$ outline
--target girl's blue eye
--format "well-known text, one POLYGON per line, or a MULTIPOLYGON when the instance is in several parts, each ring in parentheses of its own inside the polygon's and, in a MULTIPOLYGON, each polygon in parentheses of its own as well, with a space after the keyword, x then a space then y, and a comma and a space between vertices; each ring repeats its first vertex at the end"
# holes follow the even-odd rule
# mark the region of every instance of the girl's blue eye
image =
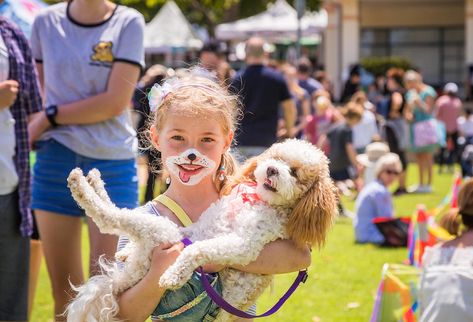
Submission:
POLYGON ((171 137, 172 140, 181 141, 185 140, 184 139, 182 136, 178 135, 175 135, 171 137))
POLYGON ((214 139, 207 137, 208 138, 203 138, 202 141, 205 142, 211 142, 216 141, 214 139))

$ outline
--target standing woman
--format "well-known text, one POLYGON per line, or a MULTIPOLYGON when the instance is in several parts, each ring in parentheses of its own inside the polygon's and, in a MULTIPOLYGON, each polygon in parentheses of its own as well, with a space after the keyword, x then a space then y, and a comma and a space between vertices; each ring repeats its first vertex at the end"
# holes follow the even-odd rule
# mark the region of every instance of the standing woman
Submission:
POLYGON ((387 71, 386 85, 388 94, 387 102, 386 121, 383 130, 384 136, 389 146, 390 151, 398 155, 402 165, 402 171, 399 175, 398 180, 399 184, 398 188, 394 191, 394 195, 399 195, 407 193, 406 184, 406 176, 408 163, 405 149, 407 148, 407 139, 408 135, 406 122, 404 118, 404 111, 406 102, 404 98, 405 92, 403 85, 403 70, 395 68, 393 68, 387 71))
POLYGON ((436 129, 426 128, 421 131, 416 133, 416 127, 420 128, 418 123, 424 122, 433 119, 434 103, 437 95, 434 89, 430 86, 423 83, 422 76, 417 72, 409 69, 404 76, 405 85, 407 90, 406 97, 407 105, 404 113, 406 120, 410 123, 411 145, 411 149, 415 154, 417 163, 419 167, 419 184, 414 192, 421 193, 428 193, 432 191, 432 181, 433 155, 438 146, 437 142, 431 145, 429 141, 421 144, 416 136, 420 134, 424 134, 424 139, 427 131, 431 132, 429 136, 433 136, 437 137, 437 133, 436 129))
MULTIPOLYGON (((141 14, 132 9, 117 5, 107 0, 72 0, 51 6, 38 15, 33 25, 31 40, 33 55, 36 61, 45 99, 45 111, 37 114, 29 127, 30 139, 37 151, 37 159, 34 170, 32 207, 35 211, 42 240, 46 262, 53 289, 56 322, 65 319, 60 315, 73 294, 69 283, 76 285, 84 282, 81 252, 81 225, 84 214, 74 201, 67 187, 66 177, 73 168, 80 167, 86 172, 93 168, 99 169, 105 182, 107 191, 118 207, 135 208, 138 204, 137 179, 135 157, 137 145, 136 134, 132 126, 128 109, 144 58, 143 45, 144 20, 141 14)), ((116 236, 101 234, 93 222, 88 220, 90 243, 90 275, 98 273, 97 259, 103 254, 111 258, 116 248, 116 236)))

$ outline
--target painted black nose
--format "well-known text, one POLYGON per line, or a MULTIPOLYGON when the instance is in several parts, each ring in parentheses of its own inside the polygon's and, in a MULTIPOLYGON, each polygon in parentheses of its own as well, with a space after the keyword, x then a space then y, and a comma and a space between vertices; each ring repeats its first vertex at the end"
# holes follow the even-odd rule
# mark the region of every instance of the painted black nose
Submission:
POLYGON ((197 157, 194 153, 191 153, 187 156, 190 161, 194 161, 197 157))
POLYGON ((274 167, 270 166, 271 167, 268 167, 266 172, 268 177, 275 176, 279 174, 278 170, 274 167))

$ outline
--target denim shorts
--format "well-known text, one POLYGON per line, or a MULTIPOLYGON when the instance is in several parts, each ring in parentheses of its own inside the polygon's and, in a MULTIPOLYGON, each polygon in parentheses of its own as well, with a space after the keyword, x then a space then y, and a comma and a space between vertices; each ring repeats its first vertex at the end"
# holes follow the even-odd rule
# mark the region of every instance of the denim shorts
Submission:
POLYGON ((138 207, 138 184, 137 171, 135 159, 119 160, 102 160, 86 157, 78 154, 53 139, 43 141, 36 142, 36 162, 33 168, 32 197, 32 209, 38 209, 71 216, 85 216, 84 212, 75 202, 67 185, 67 178, 72 169, 77 167, 81 168, 85 175, 92 169, 96 168, 100 171, 102 179, 105 183, 105 188, 111 199, 118 207, 123 208, 123 207, 132 209, 138 207))
MULTIPOLYGON (((151 316, 152 320, 158 320, 178 322, 197 322, 195 321, 209 322, 214 321, 219 311, 219 307, 211 299, 207 294, 200 281, 200 273, 194 272, 190 280, 182 288, 172 291, 170 290, 166 291, 159 304, 151 316)), ((222 289, 220 279, 216 273, 207 275, 212 277, 211 284, 216 291, 221 295, 222 289)))

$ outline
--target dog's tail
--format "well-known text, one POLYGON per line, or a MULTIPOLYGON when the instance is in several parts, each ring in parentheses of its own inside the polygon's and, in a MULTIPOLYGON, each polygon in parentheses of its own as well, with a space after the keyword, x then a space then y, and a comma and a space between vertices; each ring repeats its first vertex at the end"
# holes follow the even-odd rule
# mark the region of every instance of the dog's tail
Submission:
MULTIPOLYGON (((92 276, 85 284, 78 286, 70 285, 77 294, 73 301, 68 306, 64 314, 67 315, 67 322, 120 322, 121 320, 116 318, 119 308, 115 293, 113 288, 114 286, 113 279, 109 272, 105 272, 101 275, 92 276)), ((103 269, 104 263, 100 263, 103 269)))

